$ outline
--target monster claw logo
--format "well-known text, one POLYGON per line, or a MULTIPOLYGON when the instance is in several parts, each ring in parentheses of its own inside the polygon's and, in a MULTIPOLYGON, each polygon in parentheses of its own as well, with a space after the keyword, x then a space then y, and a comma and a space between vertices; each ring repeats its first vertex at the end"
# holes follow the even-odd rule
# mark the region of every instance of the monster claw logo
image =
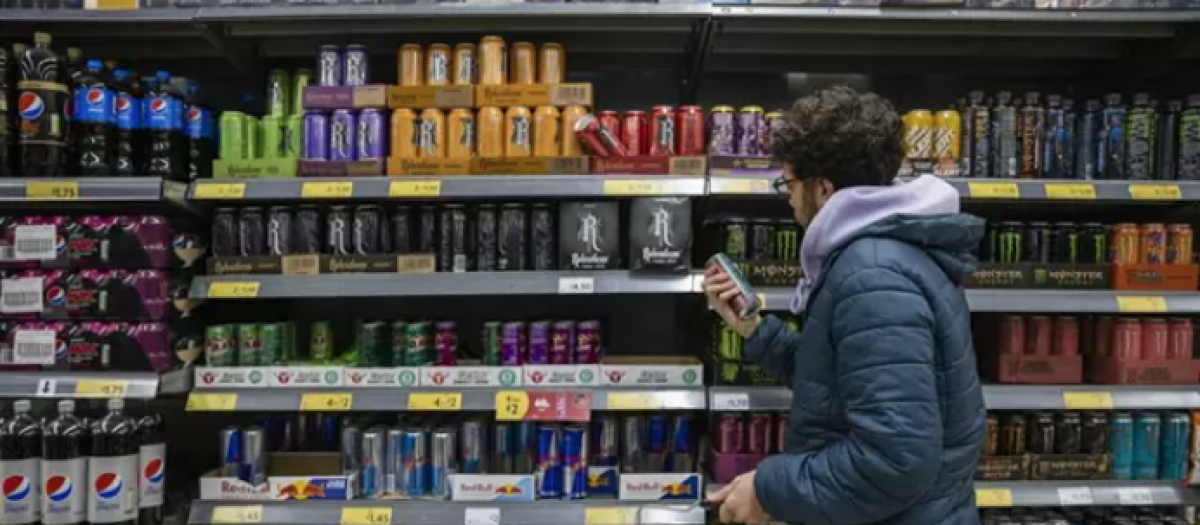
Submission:
POLYGON ((55 475, 48 478, 44 488, 46 496, 53 502, 60 503, 68 499, 71 495, 73 491, 73 485, 69 477, 59 475, 55 475))
POLYGON ((19 474, 15 474, 4 479, 2 487, 4 496, 7 501, 18 502, 26 499, 31 494, 31 484, 29 478, 19 474))
POLYGON ((45 107, 43 100, 39 95, 33 92, 25 92, 19 97, 18 106, 19 115, 22 119, 29 120, 37 119, 44 113, 45 107))
POLYGON ((143 471, 144 478, 154 484, 158 484, 162 482, 165 474, 164 461, 160 458, 156 458, 148 462, 143 471))
POLYGON ((105 500, 110 500, 117 497, 121 493, 123 486, 123 480, 118 474, 111 472, 105 472, 98 475, 94 483, 94 490, 97 496, 105 500))
POLYGON ((57 286, 48 288, 45 295, 47 305, 56 308, 66 306, 66 294, 63 288, 57 286))

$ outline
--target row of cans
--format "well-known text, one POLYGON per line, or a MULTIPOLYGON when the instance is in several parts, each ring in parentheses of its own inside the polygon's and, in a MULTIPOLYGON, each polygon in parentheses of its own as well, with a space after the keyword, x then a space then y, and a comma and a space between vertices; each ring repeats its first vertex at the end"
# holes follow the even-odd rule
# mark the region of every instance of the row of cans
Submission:
POLYGON ((980 259, 996 263, 1017 263, 1021 262, 1079 264, 1193 264, 1193 229, 1187 224, 1148 223, 1144 224, 1122 223, 1109 226, 1096 222, 1077 223, 1071 222, 1031 222, 1006 221, 988 223, 985 238, 980 247, 980 259))
POLYGON ((369 55, 365 45, 359 44, 350 44, 344 47, 333 45, 322 45, 319 50, 317 60, 317 75, 316 82, 318 86, 326 87, 347 86, 363 86, 370 83, 369 66, 369 55))
POLYGON ((708 154, 716 155, 765 156, 771 153, 775 134, 786 126, 785 113, 781 110, 764 111, 761 106, 745 106, 735 111, 734 106, 720 105, 712 108, 708 121, 708 154))
POLYGON ((984 449, 984 455, 1060 454, 1112 454, 1112 478, 1148 480, 1158 479, 1181 480, 1186 476, 1189 462, 1193 424, 1193 417, 1183 412, 1111 412, 1047 412, 1015 413, 991 414, 987 418, 984 449))
POLYGON ((1187 525, 1191 522, 1176 513, 1177 509, 1153 507, 1132 508, 1128 507, 1069 507, 1060 509, 1030 508, 995 509, 982 509, 980 516, 980 525, 1172 525, 1187 525))
POLYGON ((1114 357, 1127 360, 1192 359, 1194 354, 1194 322, 1188 318, 1148 318, 1097 316, 1074 317, 1076 316, 1006 315, 1002 318, 999 354, 1004 355, 1071 356, 1084 354, 1099 357, 1114 357))
POLYGON ((204 348, 205 360, 208 366, 261 366, 290 363, 294 358, 296 331, 294 322, 279 323, 210 325, 205 329, 204 348))
MULTIPOLYGON (((552 106, 542 106, 531 109, 525 106, 511 106, 505 109, 488 105, 477 110, 458 108, 446 112, 435 107, 418 111, 402 107, 392 112, 390 123, 390 157, 402 159, 462 159, 474 157, 500 158, 578 156, 584 152, 572 128, 588 112, 583 106, 568 106, 561 110, 552 106)), ((306 150, 305 159, 317 160, 321 151, 313 150, 310 156, 306 150)), ((314 116, 313 125, 321 126, 320 116, 314 116)))
POLYGON ((266 97, 267 109, 266 115, 286 118, 304 114, 303 95, 303 89, 311 84, 313 77, 312 69, 301 68, 292 72, 282 69, 273 69, 269 72, 268 81, 268 89, 266 97))
POLYGON ((304 147, 304 119, 302 115, 265 115, 260 118, 237 111, 224 111, 219 120, 220 127, 218 153, 219 158, 225 160, 241 160, 299 158, 304 147))
MULTIPOLYGON (((714 322, 712 326, 713 355, 717 358, 717 371, 716 380, 718 384, 727 385, 777 385, 778 381, 764 372, 761 366, 746 359, 744 352, 745 339, 733 329, 723 322, 714 322)), ((799 332, 800 328, 798 321, 791 316, 784 321, 786 327, 793 332, 799 332)))
POLYGON ((719 250, 737 261, 764 261, 768 260, 799 261, 799 247, 802 240, 801 228, 795 220, 787 219, 724 217, 715 221, 715 226, 719 231, 719 250))
POLYGON ((717 430, 713 439, 713 445, 715 452, 723 454, 748 454, 762 456, 783 453, 786 449, 788 426, 788 417, 784 414, 760 413, 725 413, 717 415, 717 430))
POLYGON ((561 44, 549 42, 538 47, 529 42, 515 42, 508 46, 500 36, 489 35, 482 38, 480 44, 460 43, 452 47, 443 43, 430 44, 426 49, 417 44, 405 44, 400 48, 398 56, 399 85, 404 86, 439 86, 560 84, 566 80, 566 52, 561 44))
POLYGON ((219 433, 219 448, 218 453, 222 463, 218 470, 219 475, 223 477, 234 477, 255 486, 264 484, 267 480, 268 458, 267 436, 263 427, 256 426, 242 427, 233 426, 224 428, 219 433))
POLYGON ((573 132, 585 151, 593 156, 606 157, 647 156, 677 156, 704 155, 706 151, 704 110, 700 107, 689 105, 677 108, 667 105, 653 106, 649 114, 639 110, 629 110, 621 114, 616 111, 608 110, 582 116, 574 120, 572 126, 567 127, 564 118, 564 127, 573 132))
MULTIPOLYGON (((357 112, 347 109, 338 109, 329 113, 318 110, 308 110, 301 119, 303 130, 299 156, 302 160, 315 161, 339 161, 382 160, 388 156, 388 122, 387 109, 366 108, 357 112)), ((298 117, 288 117, 289 123, 298 117)))
POLYGON ((504 366, 574 364, 598 364, 605 352, 602 342, 602 326, 599 320, 586 320, 582 321, 562 320, 555 321, 544 320, 528 322, 515 321, 511 322, 489 321, 484 323, 482 336, 483 364, 504 366))

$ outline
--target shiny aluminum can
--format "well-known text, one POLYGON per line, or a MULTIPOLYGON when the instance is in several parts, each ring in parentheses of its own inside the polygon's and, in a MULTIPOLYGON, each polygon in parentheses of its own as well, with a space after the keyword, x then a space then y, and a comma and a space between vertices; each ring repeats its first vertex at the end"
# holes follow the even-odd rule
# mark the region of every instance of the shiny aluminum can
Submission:
POLYGON ((562 429, 561 438, 562 488, 562 499, 582 500, 587 498, 588 488, 588 434, 586 428, 579 426, 568 426, 562 429))
POLYGON ((267 254, 273 256, 282 256, 293 255, 293 217, 292 208, 285 206, 274 206, 269 208, 266 227, 267 254))
POLYGON ((468 249, 468 242, 467 215, 463 204, 447 204, 442 208, 439 224, 439 234, 437 271, 444 272, 464 273, 468 271, 470 263, 468 249))
POLYGON ((447 119, 447 158, 472 158, 475 153, 476 125, 475 117, 471 110, 462 108, 452 109, 447 119))
POLYGON ((265 484, 267 480, 267 462, 266 439, 262 427, 246 427, 242 432, 242 473, 241 480, 255 486, 265 484))
POLYGON ((938 112, 934 115, 932 148, 931 153, 933 159, 945 161, 957 161, 960 157, 962 121, 958 111, 947 109, 938 112))
POLYGON ((1139 412, 1134 415, 1133 426, 1133 479, 1146 480, 1159 479, 1159 463, 1161 452, 1162 419, 1159 414, 1151 412, 1139 412))
POLYGON ((561 155, 561 141, 562 131, 560 127, 561 123, 559 111, 555 107, 549 106, 540 106, 534 112, 532 126, 533 155, 540 157, 556 157, 561 155))
POLYGON ((599 320, 587 320, 578 322, 576 329, 576 342, 574 352, 571 356, 571 363, 583 365, 597 365, 602 356, 601 327, 599 320))
POLYGON ((294 223, 292 247, 294 253, 308 255, 322 253, 324 238, 321 211, 319 207, 312 205, 305 205, 297 208, 294 223))
POLYGON ((438 429, 431 434, 430 445, 429 477, 430 497, 448 499, 451 495, 450 480, 449 476, 457 471, 457 465, 456 458, 457 454, 456 435, 451 429, 438 429))
POLYGON ((238 213, 237 227, 238 235, 237 239, 238 253, 243 257, 251 257, 265 255, 266 251, 266 228, 265 219, 262 207, 246 207, 240 209, 238 213))
POLYGON ((1167 225, 1167 245, 1166 264, 1183 265, 1192 264, 1194 256, 1193 251, 1193 231, 1190 225, 1181 223, 1167 225))
POLYGON ((311 69, 305 68, 301 68, 296 70, 292 78, 290 93, 291 97, 290 107, 291 111, 291 115, 303 115, 305 111, 303 101, 303 92, 305 88, 311 85, 313 73, 311 69))
POLYGON ((776 135, 784 130, 787 125, 783 110, 774 110, 766 113, 764 118, 765 124, 765 131, 763 147, 762 149, 764 154, 770 154, 772 151, 776 135))
POLYGON ((561 129, 562 139, 562 156, 579 156, 584 155, 583 149, 575 132, 575 126, 579 119, 588 114, 587 109, 582 106, 575 105, 566 107, 561 111, 562 123, 561 129))
POLYGON ((737 133, 737 128, 735 112, 732 106, 724 105, 714 106, 709 115, 708 122, 708 146, 707 150, 710 155, 733 155, 737 153, 736 141, 737 133))
POLYGON ((352 111, 344 109, 334 110, 330 119, 330 143, 328 160, 335 161, 357 161, 358 157, 356 134, 357 130, 357 119, 352 111))
POLYGON ((220 442, 219 455, 221 458, 222 464, 219 470, 221 476, 226 477, 240 477, 241 469, 243 448, 242 443, 242 430, 237 427, 228 427, 220 430, 220 442))
POLYGON ((745 424, 741 415, 737 414, 726 413, 719 416, 718 421, 718 431, 715 439, 715 449, 718 453, 725 454, 740 454, 745 452, 745 424))
POLYGON ((1028 432, 1028 424, 1023 415, 1016 413, 1009 413, 1003 417, 1001 432, 1001 436, 1000 453, 1004 455, 1020 455, 1025 454, 1027 450, 1028 432))
POLYGON ((388 121, 382 110, 371 108, 361 110, 358 117, 356 134, 358 158, 362 160, 379 160, 386 158, 388 145, 387 136, 388 121))
POLYGON ((528 238, 527 215, 524 204, 518 203, 506 203, 502 205, 500 219, 497 230, 497 270, 504 271, 522 271, 527 269, 528 238))
POLYGON ((385 218, 383 208, 377 205, 361 205, 354 208, 351 241, 354 254, 363 255, 374 255, 383 254, 382 243, 384 239, 385 218))
POLYGON ((247 143, 248 137, 244 135, 246 115, 242 112, 232 111, 226 111, 221 114, 219 121, 219 158, 226 160, 243 160, 248 158, 247 143))
POLYGON ((346 47, 344 58, 345 68, 343 78, 343 85, 348 86, 361 86, 369 84, 369 56, 365 46, 357 44, 351 44, 346 47))
POLYGON ((1081 452, 1087 454, 1108 454, 1110 450, 1109 441, 1110 433, 1108 413, 1100 412, 1085 412, 1082 417, 1082 445, 1081 452))
POLYGON ((493 424, 492 454, 488 467, 488 472, 495 474, 514 474, 514 461, 517 455, 515 424, 511 423, 497 423, 493 424))
POLYGON ((462 425, 460 434, 461 450, 461 467, 459 473, 466 474, 482 474, 488 472, 486 463, 488 447, 487 442, 487 432, 486 425, 480 420, 467 420, 462 425))
POLYGON ((426 108, 421 113, 418 135, 418 158, 446 158, 445 127, 445 115, 439 108, 426 108))
POLYGON ((1114 264, 1138 264, 1142 251, 1142 245, 1141 232, 1137 224, 1130 223, 1121 223, 1111 226, 1111 240, 1109 244, 1110 262, 1114 264))
POLYGON ((451 68, 453 60, 450 46, 446 44, 431 44, 428 49, 426 57, 426 62, 425 83, 429 86, 446 86, 451 84, 451 68))
POLYGON ((283 117, 291 114, 290 77, 289 73, 285 70, 279 69, 272 69, 269 73, 268 83, 267 110, 268 115, 283 117))
POLYGON ((454 49, 452 69, 452 85, 467 86, 473 85, 477 82, 478 74, 478 64, 476 50, 476 45, 468 43, 461 43, 456 45, 454 49))
POLYGON ((475 271, 497 271, 497 245, 498 241, 497 234, 497 207, 493 204, 480 204, 476 209, 474 233, 475 233, 475 271))
POLYGON ((432 254, 437 252, 437 216, 436 207, 429 205, 420 206, 417 227, 417 237, 416 244, 418 253, 432 254))
POLYGON ((317 161, 329 160, 330 135, 329 118, 324 112, 317 110, 310 110, 305 113, 304 120, 303 150, 301 156, 302 160, 317 161))
POLYGON ((498 107, 481 107, 478 112, 477 119, 478 141, 477 139, 478 155, 485 158, 493 158, 504 157, 507 142, 505 133, 506 121, 504 110, 498 107))
POLYGON ((1000 443, 1000 420, 999 415, 992 413, 986 417, 984 448, 983 446, 983 456, 993 456, 998 455, 1000 443))
POLYGON ((479 58, 479 71, 478 84, 483 85, 505 85, 508 80, 508 54, 506 44, 501 37, 488 35, 483 38, 478 48, 479 58))
POLYGON ((362 451, 360 457, 361 462, 359 471, 360 497, 364 499, 377 499, 383 496, 386 483, 385 474, 386 455, 385 451, 387 438, 384 430, 379 428, 373 428, 362 433, 361 440, 362 451))
POLYGON ((1170 339, 1170 329, 1167 320, 1162 318, 1146 318, 1141 320, 1142 330, 1142 349, 1141 358, 1145 360, 1160 360, 1167 359, 1169 355, 1170 339))
POLYGON ((401 442, 401 455, 403 466, 397 479, 397 483, 402 489, 402 494, 409 498, 417 498, 425 496, 428 491, 429 458, 427 451, 427 435, 425 431, 418 429, 406 429, 401 442))
POLYGON ((559 499, 562 495, 562 477, 563 473, 562 458, 560 454, 561 436, 560 430, 556 425, 543 424, 537 428, 536 468, 534 472, 535 480, 535 488, 538 499, 559 499))
POLYGON ((352 236, 352 223, 353 219, 349 208, 345 206, 333 206, 327 211, 325 225, 326 239, 324 253, 332 255, 349 255, 353 253, 352 236))
POLYGON ((425 67, 424 55, 422 47, 417 44, 404 44, 399 51, 398 65, 399 77, 401 86, 421 86, 425 85, 424 77, 425 67))
POLYGON ((1055 436, 1056 430, 1054 414, 1049 412, 1030 413, 1027 417, 1027 424, 1029 437, 1028 452, 1032 454, 1054 454, 1056 440, 1055 436))
POLYGON ((1139 233, 1140 241, 1139 262, 1143 264, 1165 264, 1167 256, 1167 230, 1165 225, 1160 223, 1145 223, 1140 226, 1139 233))
POLYGON ((285 144, 283 130, 283 121, 282 117, 271 115, 265 115, 260 119, 258 128, 258 139, 260 146, 260 158, 275 159, 282 157, 285 149, 285 144))
POLYGON ((622 473, 639 473, 644 472, 645 458, 647 450, 646 443, 646 432, 645 417, 638 415, 628 415, 621 418, 621 456, 620 467, 622 473))
POLYGON ((399 205, 392 208, 389 218, 389 233, 391 237, 390 245, 393 253, 402 254, 414 253, 414 244, 412 240, 412 211, 409 206, 399 205))
POLYGON ((335 45, 322 45, 320 48, 317 67, 318 77, 318 86, 329 87, 341 86, 343 81, 343 57, 341 49, 335 45))
POLYGON ((1110 417, 1109 430, 1110 428, 1109 440, 1112 457, 1112 478, 1117 479, 1133 479, 1134 457, 1134 418, 1129 412, 1114 412, 1110 417))
POLYGON ((505 129, 504 157, 527 157, 532 155, 531 116, 529 109, 523 106, 513 106, 508 108, 505 117, 505 129))
POLYGON ((550 346, 548 364, 571 364, 574 358, 577 344, 576 333, 576 322, 569 320, 555 321, 551 329, 551 344, 550 346))
POLYGON ((1169 324, 1170 340, 1167 353, 1167 358, 1172 359, 1192 359, 1194 351, 1194 324, 1192 320, 1188 318, 1175 318, 1170 320, 1169 324))
POLYGON ((391 118, 391 144, 390 155, 395 158, 404 159, 413 159, 418 158, 420 120, 412 109, 406 108, 399 108, 393 111, 391 118))
POLYGON ((905 156, 909 159, 929 159, 933 151, 934 122, 932 114, 927 110, 914 110, 907 113, 903 116, 905 132, 904 142, 905 146, 905 156))
POLYGON ((762 139, 766 125, 765 116, 762 106, 744 106, 738 111, 735 121, 735 154, 747 156, 760 156, 764 154, 762 139))
POLYGON ((287 117, 285 123, 283 133, 283 147, 280 155, 289 158, 297 158, 301 157, 304 150, 305 116, 302 114, 294 114, 287 117))
POLYGON ((402 487, 398 482, 403 470, 403 457, 401 452, 402 448, 403 435, 403 431, 399 429, 388 429, 386 432, 385 457, 385 477, 384 492, 387 494, 400 494, 402 487))
POLYGON ((537 271, 555 271, 557 267, 557 232, 553 210, 549 203, 534 203, 531 208, 530 219, 530 242, 532 270, 537 271))
POLYGON ((1159 479, 1170 480, 1182 480, 1187 475, 1191 433, 1191 417, 1185 412, 1170 412, 1163 416, 1159 462, 1159 479))
POLYGON ((674 108, 666 105, 653 106, 649 121, 649 147, 646 154, 653 156, 671 156, 677 154, 677 127, 678 119, 674 108))
POLYGON ((648 119, 644 111, 636 110, 625 111, 621 118, 618 135, 627 153, 631 156, 646 155, 649 149, 649 129, 648 119))
POLYGON ((544 43, 539 50, 538 73, 539 84, 559 84, 565 82, 566 76, 566 55, 562 45, 557 43, 544 43))
MULTIPOLYGON (((693 156, 705 154, 705 121, 702 107, 689 105, 680 107, 677 113, 676 144, 675 151, 677 155, 693 156)), ((768 135, 765 125, 763 131, 764 141, 768 135)))
POLYGON ((1083 447, 1082 430, 1082 418, 1078 412, 1061 412, 1056 415, 1055 420, 1055 433, 1054 454, 1077 454, 1081 453, 1083 447))
POLYGON ((535 46, 528 42, 516 42, 509 47, 509 83, 516 85, 530 85, 537 83, 537 52, 535 46))
MULTIPOLYGON (((523 364, 542 365, 549 364, 549 360, 551 341, 551 331, 552 321, 531 321, 528 325, 528 337, 527 339, 528 347, 523 364)), ((520 337, 518 332, 515 336, 520 337)))

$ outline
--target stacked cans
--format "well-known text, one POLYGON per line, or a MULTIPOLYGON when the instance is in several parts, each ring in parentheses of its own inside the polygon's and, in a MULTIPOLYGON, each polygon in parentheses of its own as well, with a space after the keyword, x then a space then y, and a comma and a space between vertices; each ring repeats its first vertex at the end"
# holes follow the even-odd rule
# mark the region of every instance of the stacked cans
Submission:
POLYGON ((569 364, 598 364, 604 353, 602 341, 602 326, 599 320, 575 321, 571 320, 515 322, 488 321, 484 323, 482 338, 482 360, 484 365, 503 366, 569 364))
POLYGON ((567 131, 573 131, 587 152, 595 156, 680 156, 703 155, 706 148, 704 111, 698 106, 682 106, 677 109, 671 106, 661 105, 653 107, 649 113, 637 110, 626 111, 623 115, 611 110, 605 110, 579 118, 567 131))
MULTIPOLYGON (((303 117, 304 134, 302 144, 301 159, 311 161, 341 161, 380 160, 387 157, 389 117, 386 109, 368 108, 357 112, 347 109, 337 109, 330 113, 320 110, 308 110, 303 117)), ((334 45, 321 46, 317 62, 316 85, 323 87, 350 86, 363 86, 369 83, 369 61, 366 46, 351 44, 344 49, 334 45)))
POLYGON ((560 111, 552 106, 535 107, 513 106, 506 108, 486 106, 476 111, 460 107, 446 112, 437 108, 427 108, 419 111, 407 108, 396 109, 391 116, 391 157, 399 159, 464 159, 474 157, 496 158, 580 156, 584 153, 573 133, 566 133, 587 111, 583 106, 567 106, 560 111))
POLYGON ((1004 315, 1000 320, 1000 334, 998 351, 1001 355, 1052 356, 1087 355, 1098 359, 1115 358, 1126 362, 1140 360, 1192 360, 1194 349, 1194 322, 1188 318, 1166 318, 1146 317, 1011 315, 1004 315))
POLYGON ((1036 525, 1053 524, 1108 525, 1185 525, 1191 522, 1177 514, 1178 510, 1167 507, 1105 507, 1090 506, 1086 507, 1067 507, 1059 509, 1033 508, 981 509, 979 522, 983 525, 1036 525))
POLYGON ((720 454, 745 454, 761 456, 786 452, 788 425, 787 415, 764 413, 725 413, 716 415, 716 430, 713 436, 714 451, 720 454))
POLYGON ((782 109, 765 112, 761 106, 745 106, 735 111, 734 106, 720 105, 712 109, 707 121, 707 152, 712 155, 765 156, 770 154, 775 139, 774 135, 786 126, 782 109))
POLYGON ((228 427, 220 431, 219 455, 222 459, 222 464, 219 470, 221 476, 238 478, 242 481, 257 486, 267 482, 268 454, 266 435, 262 427, 253 426, 244 428, 236 427, 228 427))
POLYGON ((311 69, 299 69, 294 72, 274 68, 269 74, 266 94, 267 112, 260 118, 237 111, 223 111, 220 118, 219 147, 219 157, 224 160, 242 160, 288 158, 297 158, 302 155, 304 140, 304 123, 303 90, 310 84, 313 74, 311 69))
POLYGON ((705 227, 706 231, 717 234, 717 251, 728 255, 736 261, 763 261, 772 260, 798 262, 800 244, 803 238, 798 223, 792 219, 752 218, 731 216, 718 218, 706 222, 705 227))
MULTIPOLYGON (((339 339, 333 324, 327 321, 319 321, 298 327, 294 322, 208 326, 205 335, 205 355, 208 366, 261 366, 293 364, 297 362, 312 363, 346 363, 345 357, 338 354, 335 342, 339 339), (307 352, 300 351, 307 341, 307 352)), ((457 323, 450 321, 398 321, 356 320, 352 327, 354 365, 361 367, 424 366, 456 366, 460 355, 457 323)))
POLYGON ((562 45, 551 42, 542 44, 540 48, 529 42, 515 42, 509 45, 499 36, 489 35, 483 37, 478 45, 470 43, 460 43, 452 47, 448 44, 436 43, 426 47, 416 44, 406 44, 400 47, 398 54, 399 82, 400 86, 443 86, 560 84, 565 81, 566 53, 562 45))
POLYGON ((1078 223, 1070 222, 1029 222, 1005 221, 988 223, 985 238, 980 247, 980 260, 998 263, 1016 263, 1021 262, 1075 264, 1192 264, 1194 257, 1192 228, 1186 224, 1173 224, 1149 223, 1140 225, 1124 223, 1108 226, 1095 222, 1078 223))
POLYGON ((291 322, 278 323, 223 325, 212 325, 206 328, 204 342, 204 356, 208 366, 226 367, 237 366, 262 366, 288 364, 294 357, 293 350, 295 346, 295 325, 291 322))

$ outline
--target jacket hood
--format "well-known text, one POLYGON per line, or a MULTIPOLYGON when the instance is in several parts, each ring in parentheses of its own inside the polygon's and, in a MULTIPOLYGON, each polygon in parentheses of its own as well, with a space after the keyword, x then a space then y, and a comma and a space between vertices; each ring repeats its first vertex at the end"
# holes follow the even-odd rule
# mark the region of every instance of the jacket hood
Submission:
POLYGON ((951 185, 934 176, 926 175, 907 183, 890 186, 848 188, 837 192, 823 206, 805 232, 801 248, 801 263, 805 277, 801 282, 791 308, 798 313, 803 307, 807 288, 819 280, 822 268, 828 256, 853 241, 863 237, 893 238, 921 247, 932 257, 953 282, 960 282, 975 264, 974 252, 983 234, 984 221, 978 217, 960 213, 960 195, 951 185))

